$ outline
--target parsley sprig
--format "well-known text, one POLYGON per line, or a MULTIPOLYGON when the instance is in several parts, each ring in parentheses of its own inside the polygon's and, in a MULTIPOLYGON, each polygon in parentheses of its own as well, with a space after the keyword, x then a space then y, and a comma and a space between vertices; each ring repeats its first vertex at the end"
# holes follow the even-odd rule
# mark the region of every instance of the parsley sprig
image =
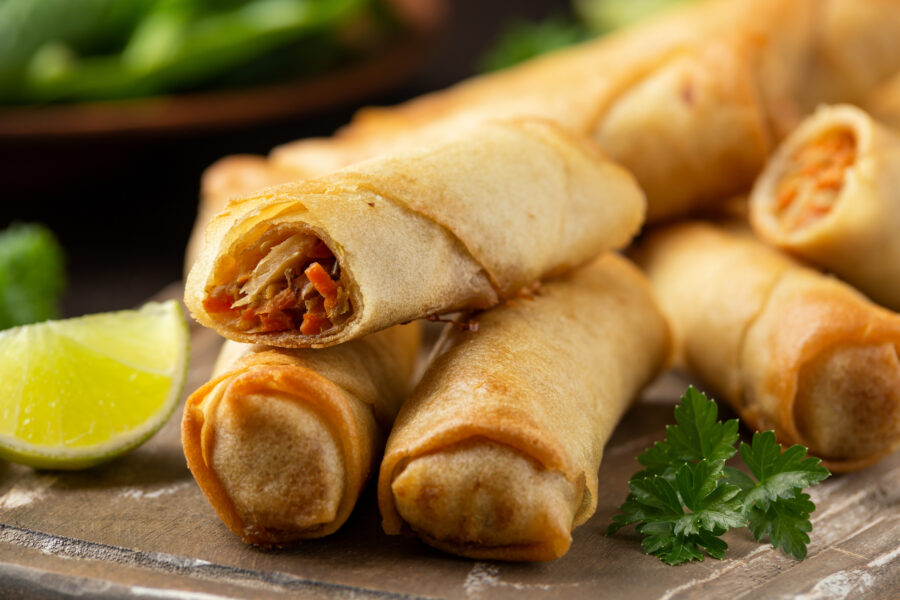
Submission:
POLYGON ((772 431, 755 433, 750 444, 741 442, 738 452, 753 476, 725 464, 737 451, 738 419, 720 422, 716 403, 694 388, 689 387, 674 410, 677 425, 666 426, 666 440, 656 443, 637 457, 644 468, 633 475, 629 482, 631 492, 608 528, 608 536, 631 524, 636 524, 636 530, 644 536, 642 544, 646 552, 672 565, 704 558, 704 553, 718 559, 722 558, 728 546, 721 536, 730 528, 748 526, 758 542, 767 536, 772 545, 800 559, 805 558, 811 529, 810 515, 816 508, 802 489, 820 482, 831 475, 818 459, 806 456, 806 448, 797 444, 783 451, 772 431))

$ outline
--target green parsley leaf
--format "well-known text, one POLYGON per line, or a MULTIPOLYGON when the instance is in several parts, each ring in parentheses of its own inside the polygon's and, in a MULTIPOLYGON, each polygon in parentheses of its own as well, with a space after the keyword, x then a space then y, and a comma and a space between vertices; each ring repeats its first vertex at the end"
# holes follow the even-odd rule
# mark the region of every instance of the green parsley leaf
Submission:
POLYGON ((736 469, 726 468, 726 479, 732 484, 740 487, 748 526, 758 542, 767 535, 772 545, 800 559, 805 558, 809 541, 807 533, 813 529, 809 518, 815 507, 807 494, 801 493, 802 488, 817 484, 829 476, 829 472, 817 458, 806 457, 806 448, 797 444, 784 451, 777 442, 773 431, 755 432, 750 445, 741 442, 739 453, 757 480, 736 469))
POLYGON ((642 542, 642 546, 646 553, 656 556, 668 564, 673 565, 694 560, 703 560, 703 554, 698 543, 699 536, 691 537, 677 536, 674 532, 674 527, 672 523, 650 523, 639 526, 639 532, 645 536, 642 542))
POLYGON ((675 417, 680 426, 667 426, 667 437, 676 458, 686 461, 695 461, 704 458, 711 460, 726 460, 735 454, 734 444, 738 438, 738 419, 732 419, 724 423, 717 420, 718 413, 716 403, 712 400, 707 400, 706 396, 690 385, 674 411, 675 417))
POLYGON ((767 534, 771 544, 775 547, 802 560, 807 554, 807 545, 810 540, 808 534, 812 529, 810 515, 815 509, 815 505, 810 500, 810 496, 795 489, 791 498, 780 498, 776 501, 768 503, 767 509, 752 505, 747 511, 748 525, 756 540, 761 541, 767 534))
POLYGON ((746 492, 746 503, 760 506, 765 500, 774 501, 780 498, 793 498, 794 490, 817 484, 831 474, 818 458, 806 457, 806 448, 800 445, 795 445, 783 451, 773 431, 755 432, 750 445, 741 442, 740 455, 758 481, 753 489, 746 492))
POLYGON ((666 426, 666 441, 656 443, 638 457, 638 461, 647 471, 639 476, 654 474, 672 476, 680 463, 688 461, 697 461, 703 458, 715 461, 726 460, 735 454, 734 445, 738 438, 738 419, 732 419, 724 423, 717 420, 718 412, 716 403, 690 385, 674 410, 677 425, 666 426))
POLYGON ((806 449, 798 445, 782 450, 771 431, 754 434, 751 444, 741 443, 739 453, 754 477, 734 468, 725 466, 725 461, 736 453, 734 445, 737 440, 737 420, 718 421, 716 403, 690 386, 674 410, 677 425, 667 426, 667 437, 646 450, 637 459, 645 467, 628 481, 631 492, 608 528, 606 534, 611 535, 628 525, 635 524, 637 532, 644 536, 642 544, 646 552, 672 565, 694 560, 703 560, 704 553, 721 560, 728 544, 719 537, 733 527, 749 527, 758 542, 766 536, 773 545, 798 558, 805 558, 812 526, 809 517, 815 507, 802 488, 819 482, 830 475, 817 458, 806 457, 806 449))
POLYGON ((686 514, 676 522, 674 530, 676 534, 692 535, 715 530, 719 528, 725 529, 743 526, 747 523, 742 511, 743 506, 741 499, 737 497, 741 491, 738 487, 728 483, 721 479, 723 465, 718 461, 711 462, 704 459, 695 464, 688 463, 681 466, 676 473, 676 482, 679 496, 690 513, 686 514))
POLYGON ((656 475, 633 478, 629 483, 632 493, 622 507, 623 515, 617 515, 608 529, 608 533, 613 533, 625 525, 639 523, 637 531, 646 536, 643 542, 644 550, 670 564, 702 559, 704 549, 711 556, 721 558, 728 545, 717 538, 729 528, 746 524, 739 495, 742 489, 724 481, 722 477, 723 462, 703 459, 696 463, 684 463, 677 470, 672 480, 656 475))

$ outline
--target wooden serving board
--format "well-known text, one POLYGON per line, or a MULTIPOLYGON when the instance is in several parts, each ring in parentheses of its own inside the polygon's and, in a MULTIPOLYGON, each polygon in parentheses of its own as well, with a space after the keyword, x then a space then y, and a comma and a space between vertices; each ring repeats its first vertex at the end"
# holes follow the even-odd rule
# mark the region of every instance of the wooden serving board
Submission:
MULTIPOLYGON (((180 412, 146 445, 110 463, 81 472, 44 472, 0 462, 0 598, 124 597, 205 599, 212 598, 491 598, 655 598, 667 600, 690 598, 877 598, 900 598, 900 452, 865 471, 831 478, 810 491, 817 506, 808 558, 801 562, 754 541, 747 530, 732 531, 725 536, 730 548, 726 558, 672 567, 642 553, 637 536, 630 530, 610 539, 603 532, 627 493, 627 479, 636 469, 635 455, 664 435, 664 426, 672 420, 672 406, 688 382, 670 373, 648 389, 625 418, 607 447, 601 471, 598 509, 591 521, 576 529, 570 553, 553 563, 517 564, 467 560, 443 554, 413 539, 384 535, 371 486, 361 498, 352 517, 335 535, 282 550, 264 551, 245 545, 221 524, 187 470, 179 441, 180 412)), ((206 380, 221 341, 214 333, 194 326, 189 374, 184 396, 206 380)), ((176 285, 164 294, 177 297, 181 290, 176 285)))

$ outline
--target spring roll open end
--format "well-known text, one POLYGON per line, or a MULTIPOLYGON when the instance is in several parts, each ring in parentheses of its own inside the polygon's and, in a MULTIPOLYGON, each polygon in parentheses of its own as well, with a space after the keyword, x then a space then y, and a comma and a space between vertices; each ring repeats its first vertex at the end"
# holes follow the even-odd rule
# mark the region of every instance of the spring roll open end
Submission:
POLYGON ((213 319, 237 329, 252 340, 253 334, 279 334, 316 336, 342 326, 352 319, 357 299, 351 299, 352 281, 342 266, 339 257, 326 240, 312 231, 287 227, 274 228, 239 252, 238 260, 215 271, 206 292, 203 308, 213 319))
POLYGON ((877 136, 867 115, 855 107, 844 105, 822 107, 804 122, 784 141, 757 180, 750 198, 750 218, 755 230, 763 239, 780 247, 803 252, 804 246, 825 233, 839 218, 840 214, 859 207, 842 207, 844 198, 858 202, 851 196, 860 192, 856 188, 867 185, 857 179, 868 177, 866 164, 877 136))
POLYGON ((900 341, 900 319, 896 314, 875 305, 850 286, 806 268, 796 266, 781 275, 766 301, 766 306, 747 331, 742 362, 745 380, 744 397, 749 414, 744 415, 752 425, 760 430, 774 428, 785 444, 799 443, 809 448, 811 454, 821 457, 828 468, 836 472, 858 470, 874 463, 900 445, 900 361, 896 352, 900 341))
POLYGON ((200 488, 223 522, 246 542, 265 546, 285 544, 302 539, 321 537, 337 530, 347 519, 369 472, 372 451, 367 440, 380 437, 372 408, 365 403, 349 401, 353 396, 309 369, 288 365, 252 365, 236 373, 230 373, 201 387, 186 402, 181 434, 188 465, 200 488))
POLYGON ((788 167, 781 175, 777 184, 771 208, 780 227, 788 234, 813 224, 829 215, 839 198, 845 183, 846 171, 854 164, 856 157, 856 139, 852 131, 843 127, 837 127, 823 133, 798 149, 791 157, 788 167))
POLYGON ((813 454, 824 458, 837 457, 850 460, 881 455, 900 443, 900 362, 895 345, 889 342, 877 345, 844 346, 827 351, 809 362, 800 369, 794 407, 798 430, 813 454))
POLYGON ((576 512, 581 504, 584 485, 575 486, 560 473, 546 469, 510 447, 487 440, 471 440, 437 452, 414 458, 395 474, 391 486, 395 507, 404 522, 431 545, 458 554, 475 558, 551 560, 564 555, 571 543, 571 531, 576 512))

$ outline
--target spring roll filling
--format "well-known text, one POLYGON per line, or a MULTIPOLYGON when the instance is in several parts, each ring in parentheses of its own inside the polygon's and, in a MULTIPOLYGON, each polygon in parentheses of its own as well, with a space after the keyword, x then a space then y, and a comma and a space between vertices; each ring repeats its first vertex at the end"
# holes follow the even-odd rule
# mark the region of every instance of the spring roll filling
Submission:
POLYGON ((786 231, 796 231, 809 226, 826 216, 833 208, 843 187, 847 169, 854 164, 856 157, 856 140, 850 129, 836 128, 825 133, 799 149, 788 160, 787 167, 777 185, 772 209, 781 227, 786 231))
POLYGON ((265 333, 292 330, 298 330, 305 335, 317 335, 345 322, 352 312, 348 292, 341 282, 341 271, 339 262, 324 242, 310 234, 296 233, 283 239, 263 239, 245 253, 258 260, 244 260, 236 279, 213 287, 204 301, 204 308, 211 314, 229 321, 231 326, 249 333, 265 333))

